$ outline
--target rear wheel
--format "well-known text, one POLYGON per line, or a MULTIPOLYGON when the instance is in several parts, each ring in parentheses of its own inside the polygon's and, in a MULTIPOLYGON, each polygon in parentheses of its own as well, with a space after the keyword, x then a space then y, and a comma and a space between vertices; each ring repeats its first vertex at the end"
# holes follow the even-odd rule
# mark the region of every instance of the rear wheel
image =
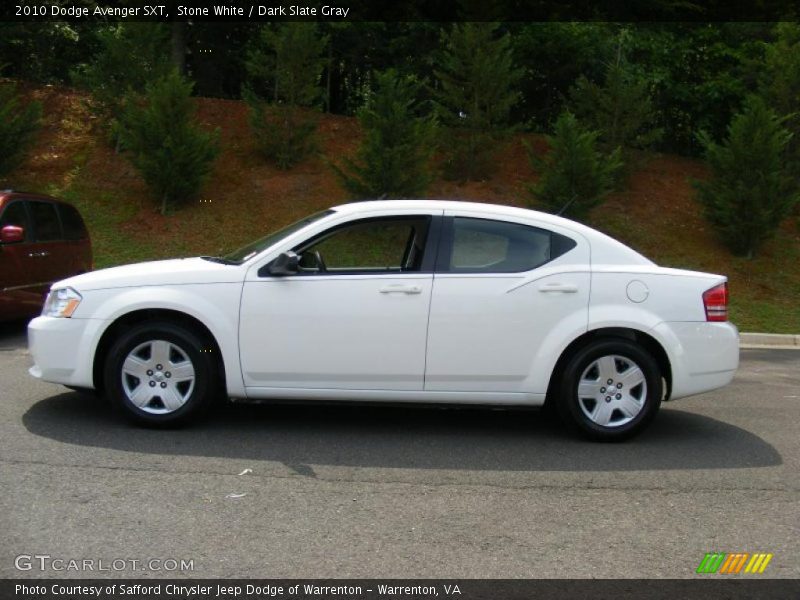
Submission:
POLYGON ((642 348, 629 340, 596 340, 578 351, 569 361, 564 371, 558 407, 561 418, 571 428, 594 440, 603 441, 620 441, 638 434, 650 423, 660 406, 662 395, 662 381, 657 362, 642 348))
POLYGON ((187 327, 165 322, 147 322, 136 326, 121 335, 111 348, 105 365, 105 386, 110 399, 126 416, 139 423, 153 426, 182 424, 202 413, 213 400, 218 388, 217 366, 214 362, 216 354, 208 342, 187 327))

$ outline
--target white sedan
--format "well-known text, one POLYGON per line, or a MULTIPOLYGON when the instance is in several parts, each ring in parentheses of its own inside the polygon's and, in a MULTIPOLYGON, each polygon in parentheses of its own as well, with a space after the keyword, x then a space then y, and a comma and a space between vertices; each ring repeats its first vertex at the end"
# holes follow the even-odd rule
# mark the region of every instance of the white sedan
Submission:
POLYGON ((727 319, 727 282, 725 276, 659 267, 628 247, 591 228, 560 217, 513 207, 444 201, 374 201, 339 206, 308 217, 224 257, 202 257, 135 264, 82 274, 54 284, 41 316, 29 324, 29 346, 35 363, 29 372, 36 378, 73 387, 99 389, 130 417, 147 425, 177 424, 197 415, 219 396, 242 399, 412 402, 554 407, 570 427, 596 440, 620 440, 640 432, 654 417, 662 401, 705 392, 729 384, 738 365, 738 331, 727 319))

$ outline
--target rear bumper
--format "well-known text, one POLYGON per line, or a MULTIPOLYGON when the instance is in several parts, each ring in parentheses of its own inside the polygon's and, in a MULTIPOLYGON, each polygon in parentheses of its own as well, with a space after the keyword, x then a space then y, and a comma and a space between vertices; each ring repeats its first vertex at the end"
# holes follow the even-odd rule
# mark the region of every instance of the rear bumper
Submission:
POLYGON ((672 385, 671 400, 702 393, 722 387, 731 383, 739 363, 739 335, 736 326, 728 322, 663 322, 653 328, 652 332, 662 343, 668 354, 672 369, 672 385))
POLYGON ((94 319, 57 318, 40 316, 32 320, 28 326, 28 344, 34 363, 29 370, 29 375, 44 381, 85 388, 94 388, 93 375, 92 346, 91 342, 101 331, 104 321, 94 319))

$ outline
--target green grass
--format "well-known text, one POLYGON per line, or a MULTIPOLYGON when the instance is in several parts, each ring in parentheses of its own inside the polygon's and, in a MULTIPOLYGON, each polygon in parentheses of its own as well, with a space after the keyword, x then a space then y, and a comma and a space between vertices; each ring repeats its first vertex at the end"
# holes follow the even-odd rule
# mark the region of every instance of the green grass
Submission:
MULTIPOLYGON (((19 189, 41 190, 69 201, 77 207, 85 219, 92 238, 96 268, 171 257, 225 253, 311 213, 341 201, 344 196, 333 175, 327 178, 323 161, 308 160, 288 173, 263 167, 251 150, 241 150, 237 144, 247 142, 244 110, 240 122, 229 119, 226 134, 230 137, 201 198, 166 217, 156 214, 154 201, 123 156, 114 155, 99 129, 94 132, 82 103, 52 90, 51 101, 60 100, 60 112, 50 110, 52 115, 28 166, 23 165, 7 181, 19 189)), ((643 253, 660 265, 724 274, 729 278, 731 319, 743 332, 800 333, 800 223, 797 218, 783 227, 752 261, 736 257, 721 245, 703 216, 687 178, 697 176, 698 162, 664 155, 656 157, 630 180, 624 192, 610 198, 593 212, 589 224, 643 253)), ((480 185, 448 183, 441 197, 475 199, 518 205, 518 167, 480 185)), ((398 258, 381 254, 380 245, 361 239, 337 239, 338 247, 326 249, 332 264, 368 260, 370 264, 396 264, 398 258)), ((208 124, 215 127, 233 108, 228 102, 208 124)), ((334 146, 328 157, 342 149, 334 146)), ((504 157, 513 159, 513 149, 504 157)))

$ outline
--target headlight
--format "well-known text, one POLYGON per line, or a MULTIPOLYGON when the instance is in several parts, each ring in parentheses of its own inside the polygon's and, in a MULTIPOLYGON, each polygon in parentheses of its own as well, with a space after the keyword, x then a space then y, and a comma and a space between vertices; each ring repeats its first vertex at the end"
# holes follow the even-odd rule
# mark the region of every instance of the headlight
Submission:
POLYGON ((44 316, 70 318, 82 300, 82 296, 75 290, 67 287, 53 290, 49 293, 45 302, 42 314, 44 316))

